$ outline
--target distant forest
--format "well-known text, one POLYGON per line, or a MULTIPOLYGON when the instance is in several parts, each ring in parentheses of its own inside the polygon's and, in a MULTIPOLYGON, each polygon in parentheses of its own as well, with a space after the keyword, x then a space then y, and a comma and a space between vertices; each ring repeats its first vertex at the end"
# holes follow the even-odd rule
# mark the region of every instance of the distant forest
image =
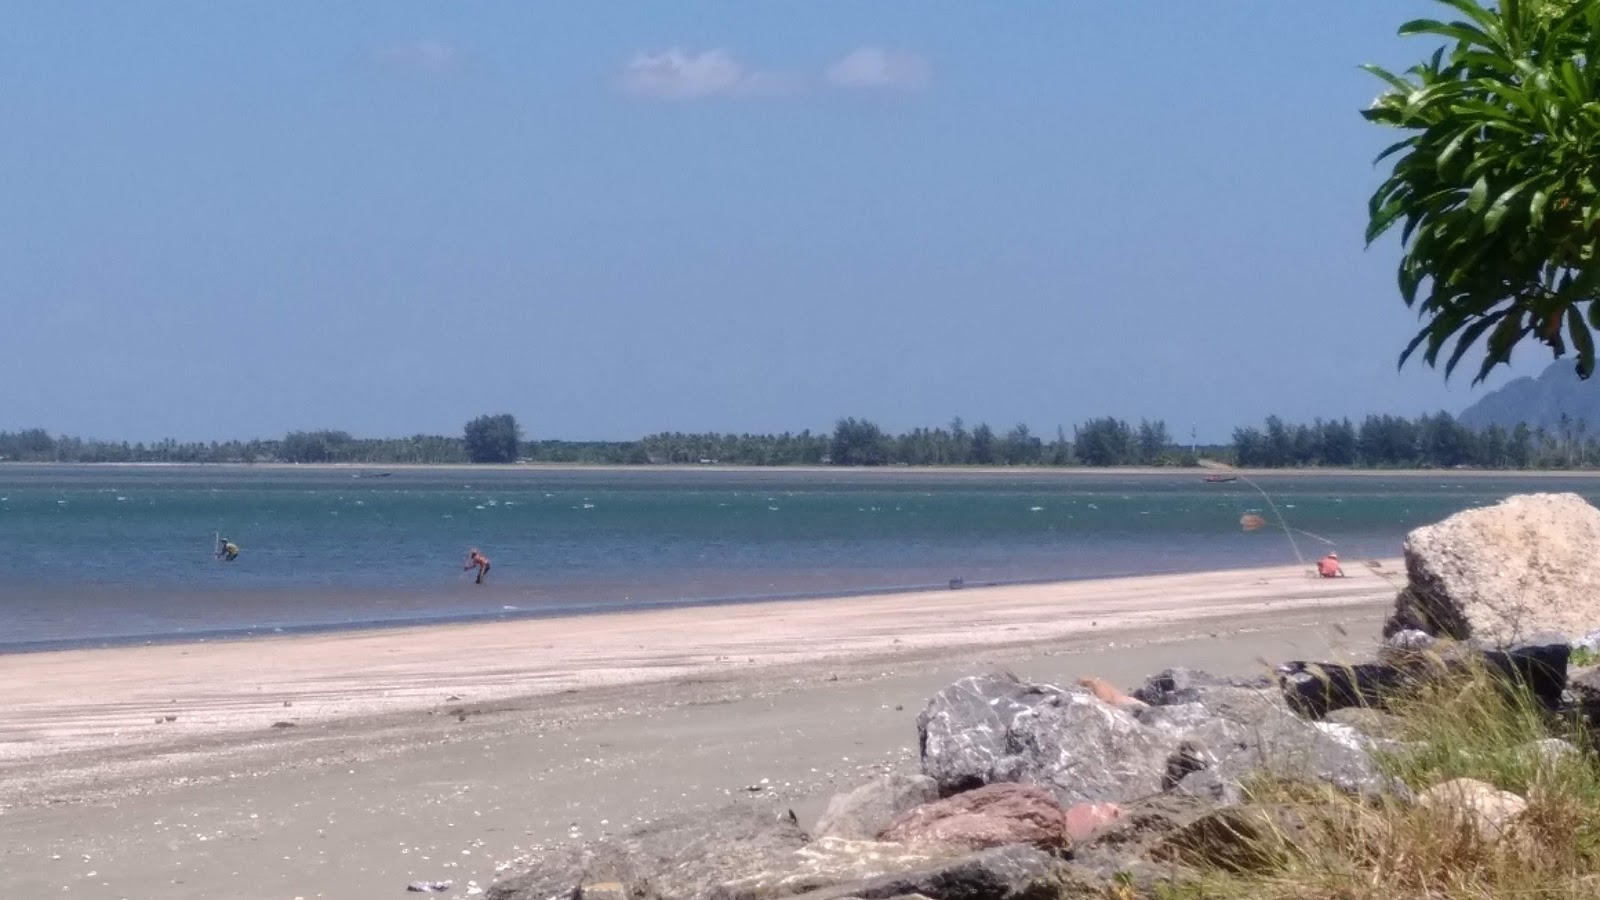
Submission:
POLYGON ((1176 442, 1163 421, 1142 421, 1136 425, 1113 417, 1096 418, 1044 440, 1023 424, 999 434, 984 423, 968 428, 959 418, 942 428, 919 428, 894 436, 865 419, 841 418, 831 433, 735 434, 660 433, 634 441, 524 440, 512 416, 483 416, 468 424, 462 436, 421 435, 405 438, 359 438, 337 430, 291 432, 280 439, 199 443, 127 443, 54 436, 41 429, 0 433, 0 462, 336 463, 369 465, 492 462, 785 466, 790 465, 885 466, 1193 466, 1203 458, 1250 468, 1340 467, 1383 468, 1582 469, 1600 467, 1600 435, 1588 435, 1586 423, 1563 419, 1555 429, 1493 426, 1474 430, 1445 413, 1422 417, 1370 416, 1357 425, 1346 419, 1292 425, 1273 415, 1259 427, 1236 428, 1230 445, 1199 445, 1176 442))

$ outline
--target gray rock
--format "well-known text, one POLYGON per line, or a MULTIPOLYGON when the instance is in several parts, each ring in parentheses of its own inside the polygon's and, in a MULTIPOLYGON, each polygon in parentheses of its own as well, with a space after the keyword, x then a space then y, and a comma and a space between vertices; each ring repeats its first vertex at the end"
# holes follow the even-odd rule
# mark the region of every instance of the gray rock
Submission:
POLYGON ((1403 735, 1404 722, 1397 716, 1380 710, 1357 707, 1351 707, 1329 712, 1323 721, 1348 726, 1368 738, 1381 741, 1399 740, 1403 735))
POLYGON ((860 840, 871 839, 892 821, 912 808, 937 800, 939 795, 937 782, 924 775, 908 775, 896 773, 879 778, 832 798, 813 831, 816 837, 833 837, 860 840))
POLYGON ((707 896, 716 886, 789 864, 793 853, 809 841, 792 817, 751 805, 737 804, 710 814, 687 814, 629 830, 616 839, 546 854, 530 870, 492 885, 486 893, 487 900, 569 900, 579 894, 582 885, 598 883, 621 885, 627 896, 666 900, 696 900, 707 896))
POLYGON ((1578 748, 1569 742, 1559 738, 1548 738, 1532 742, 1522 747, 1523 751, 1537 757, 1546 765, 1555 765, 1565 760, 1577 758, 1580 754, 1578 748))
POLYGON ((1047 700, 1066 693, 1055 686, 1024 683, 1009 675, 993 674, 965 677, 935 694, 918 718, 922 771, 936 782, 943 796, 1003 779, 994 777, 997 763, 1008 755, 1008 743, 1014 721, 1047 700))
POLYGON ((1007 747, 1011 752, 995 762, 992 780, 1039 784, 1050 788, 1064 807, 1088 800, 1120 802, 1160 791, 1168 755, 1176 744, 1170 733, 1144 726, 1129 712, 1112 707, 1087 694, 1062 693, 1030 710, 1014 717, 1007 747))
POLYGON ((1131 692, 1134 697, 1152 706, 1162 706, 1206 702, 1211 695, 1218 691, 1265 687, 1270 684, 1270 679, 1263 677, 1256 679, 1227 678, 1211 675, 1202 671, 1179 667, 1164 670, 1147 678, 1143 685, 1131 692))
POLYGON ((883 876, 796 895, 798 900, 884 900, 910 894, 919 894, 933 900, 1060 900, 1062 880, 1068 866, 1054 856, 1030 847, 1018 845, 990 850, 913 871, 883 876))
POLYGON ((1433 647, 1438 639, 1424 631, 1416 629, 1403 629, 1388 636, 1385 641, 1386 649, 1407 653, 1426 651, 1433 647))
POLYGON ((972 850, 933 844, 911 844, 870 840, 853 840, 829 837, 800 849, 774 867, 718 886, 710 894, 711 900, 765 900, 855 884, 882 877, 926 870, 969 856, 972 850))
POLYGON ((1347 725, 1308 722, 1290 711, 1276 692, 1234 689, 1213 695, 1216 707, 1194 704, 1154 708, 1143 719, 1148 725, 1174 736, 1177 751, 1168 758, 1169 788, 1225 807, 1243 802, 1242 784, 1253 772, 1264 772, 1287 779, 1326 782, 1349 792, 1371 795, 1386 787, 1371 758, 1371 742, 1347 725))
POLYGON ((1600 576, 1593 563, 1600 554, 1600 511, 1575 493, 1515 495, 1491 507, 1468 510, 1411 532, 1404 545, 1408 585, 1397 599, 1394 623, 1461 640, 1475 638, 1490 646, 1510 646, 1541 631, 1553 631, 1572 641, 1588 635, 1600 621, 1600 576))

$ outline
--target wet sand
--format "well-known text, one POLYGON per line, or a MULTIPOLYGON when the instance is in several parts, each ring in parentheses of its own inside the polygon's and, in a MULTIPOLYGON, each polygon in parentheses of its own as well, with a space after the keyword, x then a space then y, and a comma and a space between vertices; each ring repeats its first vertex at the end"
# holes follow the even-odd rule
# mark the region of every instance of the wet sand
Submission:
POLYGON ((1296 568, 1250 570, 235 641, 0 656, 0 868, 17 894, 104 897, 349 897, 401 892, 411 880, 454 880, 451 896, 463 897, 539 847, 737 798, 814 816, 828 796, 884 769, 915 767, 916 713, 933 690, 976 669, 1003 664, 1025 676, 1060 681, 1091 673, 1126 685, 1168 665, 1186 664, 1242 675, 1289 657, 1341 658, 1370 647, 1399 576, 1398 562, 1386 561, 1381 574, 1353 565, 1348 580, 1315 580, 1296 568))

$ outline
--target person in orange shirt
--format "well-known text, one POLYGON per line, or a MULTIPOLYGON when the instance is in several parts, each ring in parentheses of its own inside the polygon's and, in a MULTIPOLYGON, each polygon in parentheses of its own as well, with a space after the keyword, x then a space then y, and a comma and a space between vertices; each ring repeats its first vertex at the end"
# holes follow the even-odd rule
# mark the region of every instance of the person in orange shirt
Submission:
POLYGON ((1339 577, 1345 577, 1336 552, 1330 552, 1317 563, 1317 570, 1319 575, 1324 578, 1339 577))
POLYGON ((470 549, 468 558, 463 568, 466 571, 476 567, 479 571, 475 579, 475 584, 482 584, 484 579, 491 567, 490 559, 483 554, 475 547, 470 549))

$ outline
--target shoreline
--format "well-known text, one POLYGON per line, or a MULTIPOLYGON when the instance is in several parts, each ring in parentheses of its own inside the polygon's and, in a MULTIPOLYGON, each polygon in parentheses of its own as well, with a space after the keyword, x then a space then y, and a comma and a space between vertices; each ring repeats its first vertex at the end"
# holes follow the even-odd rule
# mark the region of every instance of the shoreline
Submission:
POLYGON ((780 666, 831 665, 866 659, 1027 646, 1110 632, 1160 628, 1214 618, 1368 606, 1391 600, 1402 571, 1397 560, 1385 560, 1379 572, 1355 565, 1346 579, 1316 579, 1297 566, 859 596, 841 599, 779 601, 489 622, 121 647, 41 651, 0 656, 0 694, 13 699, 0 729, 0 765, 110 747, 155 749, 186 741, 259 735, 274 727, 297 727, 392 713, 419 713, 465 697, 478 704, 687 678, 713 678, 780 666))
MULTIPOLYGON (((523 608, 386 619, 279 625, 267 624, 233 628, 7 642, 0 641, 0 659, 14 655, 233 642, 300 637, 351 635, 411 629, 581 619, 642 613, 795 603, 867 601, 904 595, 1056 586, 1146 578, 1246 572, 1264 569, 1297 569, 1310 575, 1315 563, 1309 560, 1303 565, 1265 567, 1244 565, 1184 568, 1071 578, 1049 577, 970 582, 953 589, 939 583, 777 594, 639 600, 613 604, 569 602, 544 608, 523 608)), ((308 586, 239 589, 235 592, 273 594, 326 595, 329 588, 308 586)), ((159 593, 194 590, 210 596, 230 594, 207 587, 173 586, 139 589, 159 593)), ((392 595, 397 589, 375 587, 337 590, 379 596, 392 595)), ((1399 557, 1377 561, 1396 575, 1403 572, 1403 561, 1399 557)), ((95 585, 98 590, 116 590, 121 585, 95 585)), ((412 588, 409 593, 430 593, 433 588, 412 588)))
MULTIPOLYGON (((207 470, 337 472, 346 473, 379 470, 389 472, 643 472, 769 474, 827 474, 847 477, 921 475, 1042 477, 1055 476, 1109 476, 1122 477, 1191 476, 1202 477, 1220 470, 1199 466, 855 466, 799 465, 767 466, 720 464, 631 464, 531 462, 525 463, 337 463, 231 462, 60 462, 0 460, 0 474, 9 468, 140 470, 207 470)), ((1297 477, 1397 477, 1401 478, 1442 477, 1537 479, 1564 477, 1600 479, 1600 469, 1393 469, 1342 467, 1229 468, 1225 470, 1248 478, 1297 477)))
POLYGON ((1371 652, 1400 572, 1385 561, 1383 575, 1361 567, 1342 580, 1320 580, 1287 567, 868 597, 851 602, 807 601, 168 646, 81 650, 0 657, 8 714, 0 720, 0 818, 8 837, 0 862, 18 896, 217 898, 399 895, 410 881, 452 880, 452 900, 463 900, 550 850, 682 813, 714 816, 734 801, 814 823, 832 796, 881 774, 917 770, 917 717, 930 695, 959 678, 1000 667, 1028 680, 1062 684, 1090 675, 1127 687, 1173 665, 1248 678, 1289 659, 1355 662, 1371 652))

